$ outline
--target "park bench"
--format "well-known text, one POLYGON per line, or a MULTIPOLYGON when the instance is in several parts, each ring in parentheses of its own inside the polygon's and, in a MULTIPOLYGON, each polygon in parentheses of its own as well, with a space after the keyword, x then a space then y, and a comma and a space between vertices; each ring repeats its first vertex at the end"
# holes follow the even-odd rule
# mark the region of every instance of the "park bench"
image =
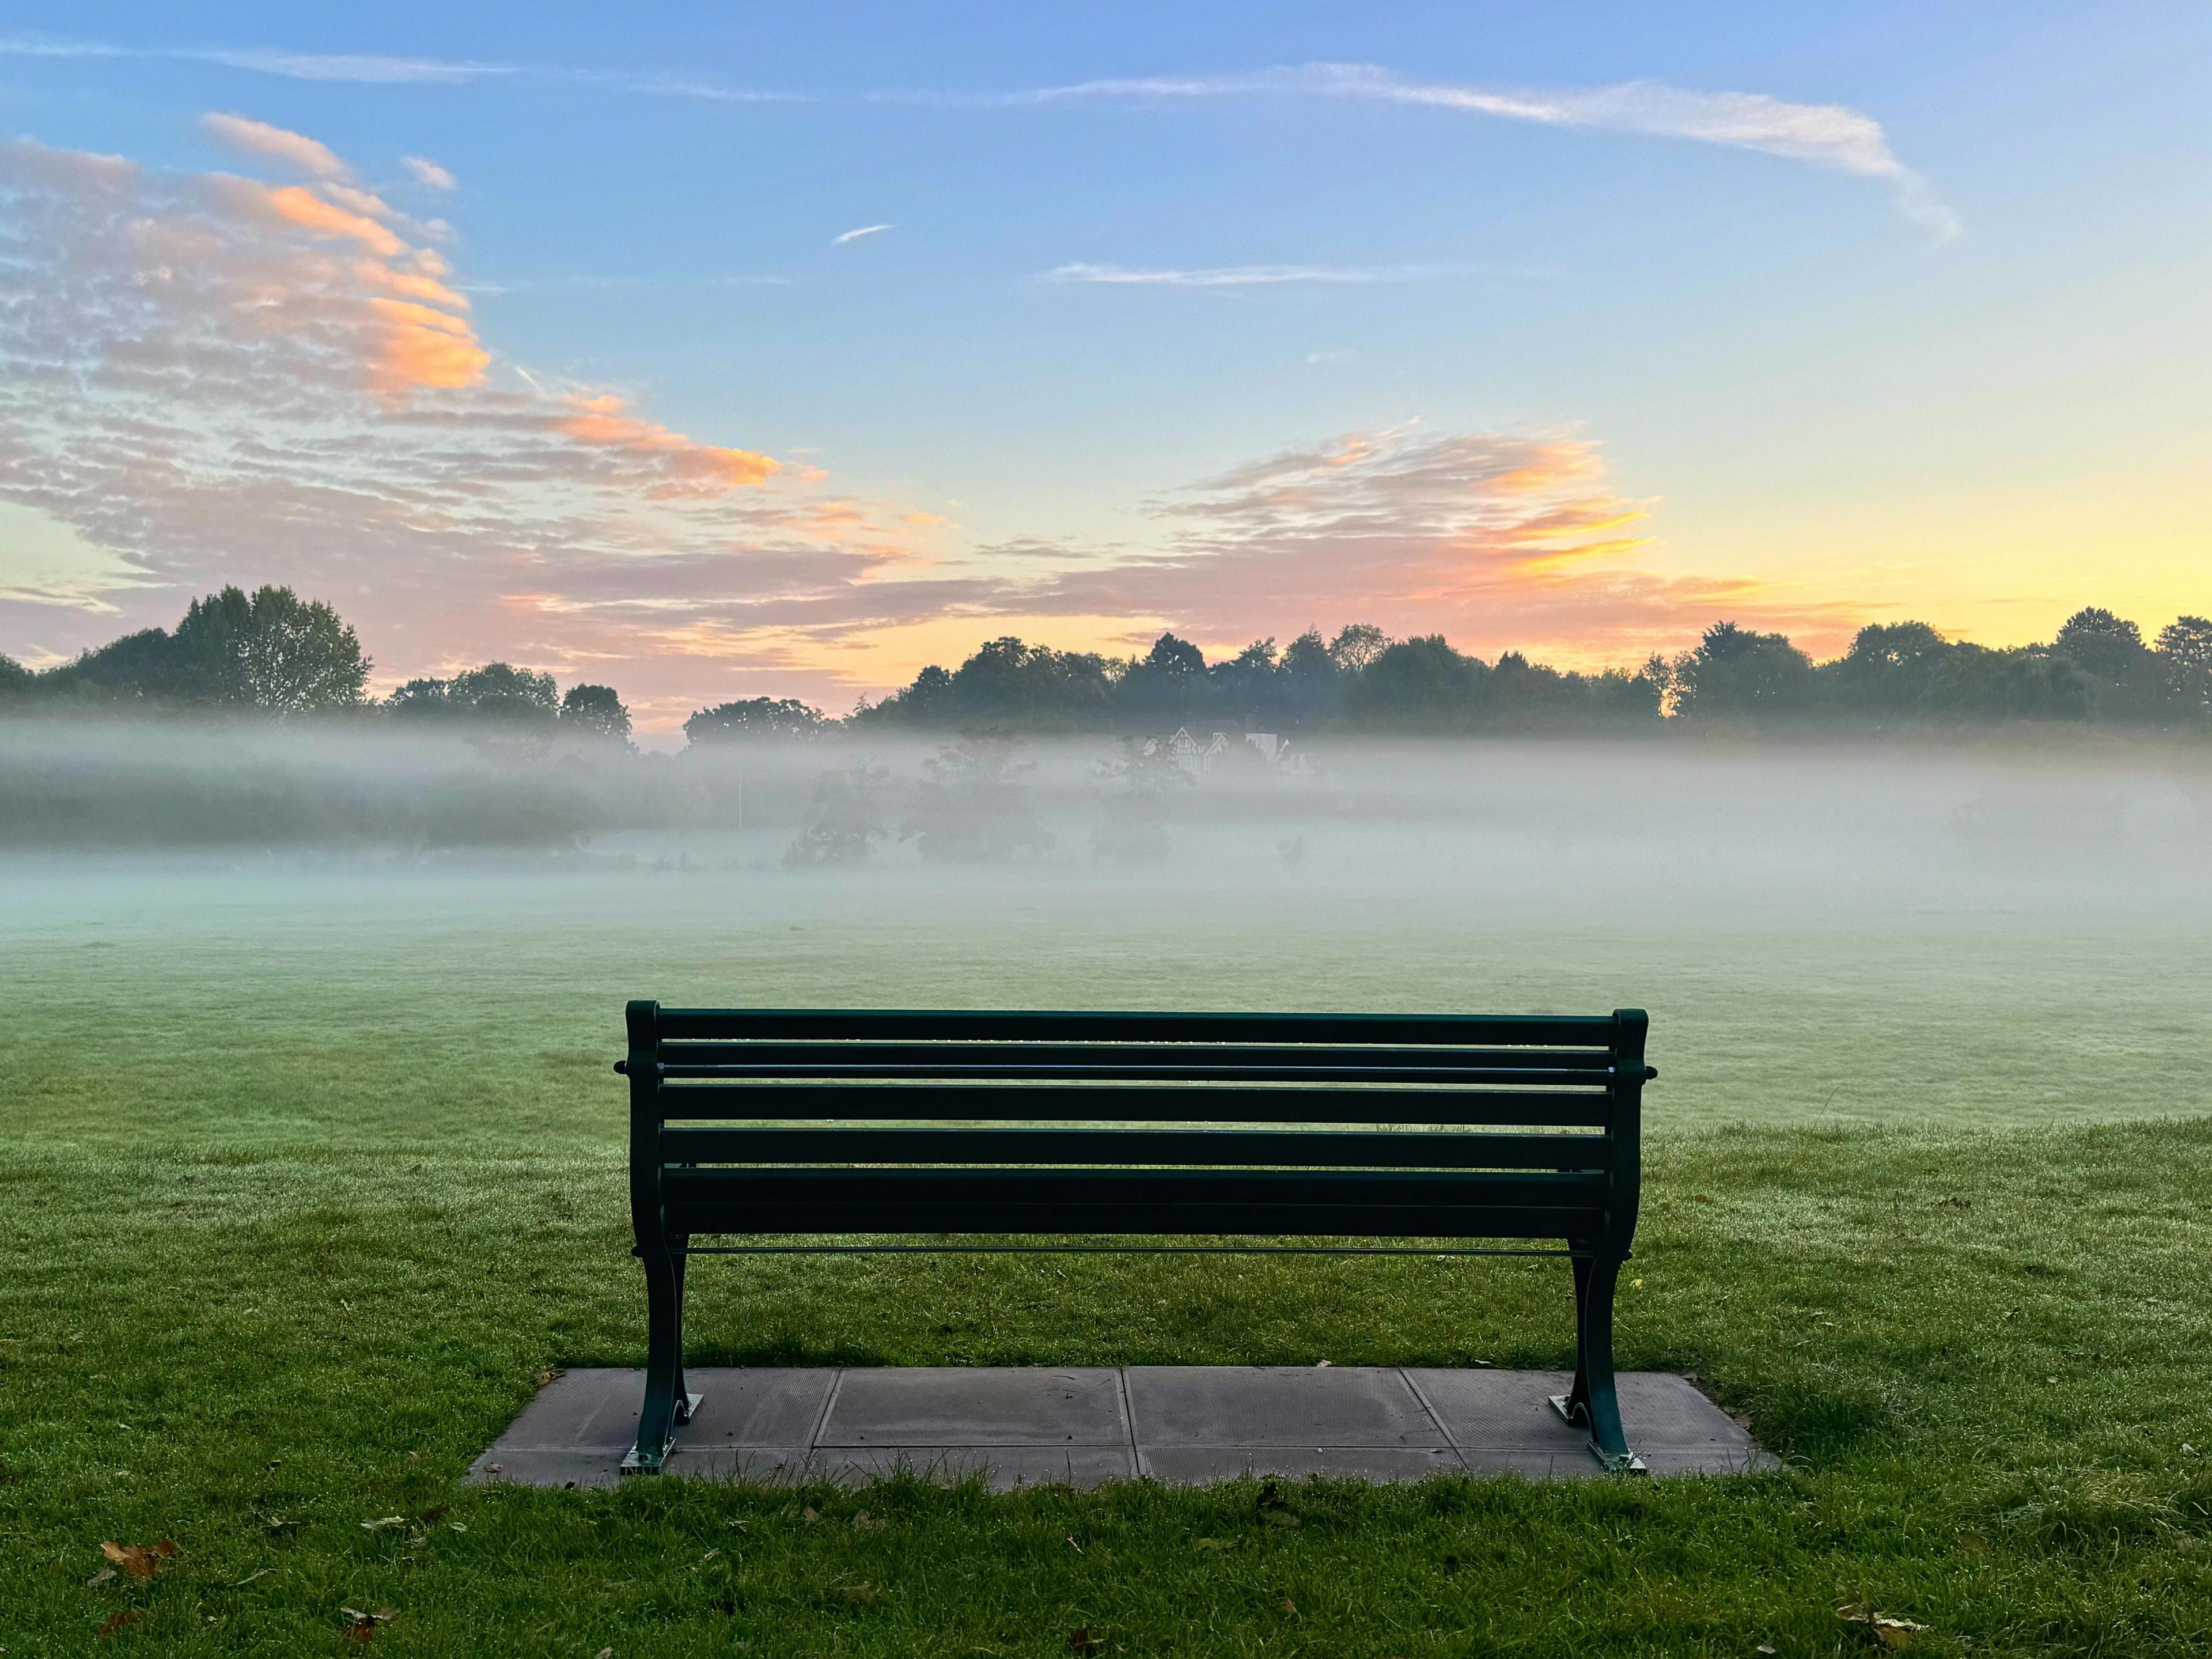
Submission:
POLYGON ((1634 1009, 1597 1017, 671 1009, 638 1000, 627 1007, 631 1193, 635 1241, 648 1289, 648 1365, 638 1435, 624 1470, 658 1471, 696 1403, 683 1376, 684 1266, 691 1255, 917 1249, 1192 1249, 1562 1255, 1571 1259, 1577 1310, 1576 1370, 1571 1392, 1553 1401, 1610 1468, 1638 1468, 1621 1430, 1613 1371, 1613 1299, 1637 1218, 1647 1014, 1634 1009), (1349 1239, 1425 1240, 1422 1245, 1346 1245, 1349 1239), (697 1236, 744 1236, 744 1243, 696 1245, 697 1236))

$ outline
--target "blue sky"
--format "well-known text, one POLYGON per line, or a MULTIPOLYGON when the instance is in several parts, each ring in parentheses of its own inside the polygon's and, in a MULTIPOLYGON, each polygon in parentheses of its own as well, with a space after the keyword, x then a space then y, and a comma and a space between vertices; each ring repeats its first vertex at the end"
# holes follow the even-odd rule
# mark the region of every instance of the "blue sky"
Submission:
MULTIPOLYGON (((191 500, 100 515, 50 466, 0 471, 0 650, 39 660, 176 611, 214 577, 329 586, 393 674, 505 653, 564 673, 615 663, 664 714, 742 683, 842 702, 1000 631, 1109 647, 1170 624, 1213 646, 1358 619, 1579 661, 1626 659, 1691 636, 1717 607, 1832 645, 1858 621, 1915 615, 1991 641, 2038 636, 2079 603, 2111 603, 2148 625, 2212 607, 2210 376, 2212 14, 2201 5, 1262 6, 632 9, 383 6, 372 16, 277 6, 15 7, 0 63, 0 129, 53 150, 125 156, 155 191, 217 173, 331 189, 206 123, 225 112, 319 142, 441 264, 485 360, 478 396, 618 398, 626 419, 780 463, 764 492, 798 491, 772 523, 748 498, 674 527, 668 493, 647 481, 635 523, 603 501, 589 546, 560 540, 539 483, 509 509, 531 592, 471 563, 465 538, 427 541, 410 587, 452 580, 452 614, 434 627, 376 591, 400 544, 286 548, 298 506, 224 475, 245 431, 265 434, 300 491, 323 490, 293 397, 213 413, 222 374, 161 393, 210 425, 191 500), (656 555, 649 615, 620 599, 619 561, 656 555), (1737 142, 1730 94, 1764 99, 1764 137, 1737 142), (448 169, 457 189, 422 185, 405 156, 448 169), (1527 553, 1558 512, 1573 537, 1527 553)), ((0 409, 32 444, 95 446, 120 428, 58 384, 0 409)), ((312 421, 388 421, 390 397, 312 421)))

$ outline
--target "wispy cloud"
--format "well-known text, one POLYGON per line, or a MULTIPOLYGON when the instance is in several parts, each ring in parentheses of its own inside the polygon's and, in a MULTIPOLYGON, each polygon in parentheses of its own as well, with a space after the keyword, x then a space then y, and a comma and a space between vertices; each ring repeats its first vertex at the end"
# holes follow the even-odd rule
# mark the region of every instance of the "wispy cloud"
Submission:
POLYGON ((1942 240, 1958 234, 1960 220, 1922 175, 1898 157, 1878 119, 1846 106, 1790 100, 1764 93, 1697 90, 1641 80, 1589 88, 1525 89, 1418 80, 1370 64, 1310 64, 1215 76, 1122 77, 1000 91, 890 88, 844 95, 762 88, 651 72, 572 69, 557 65, 225 47, 136 48, 100 42, 20 37, 0 40, 0 56, 62 58, 155 58, 208 63, 244 70, 306 80, 461 84, 522 76, 602 85, 645 95, 745 104, 863 102, 944 108, 1045 107, 1099 101, 1154 103, 1268 96, 1429 107, 1497 119, 1676 139, 1759 152, 1883 183, 1901 213, 1942 240))
POLYGON ((408 155, 402 158, 402 163, 419 185, 440 193, 452 192, 458 188, 458 182, 454 175, 446 167, 429 159, 415 155, 408 155))
POLYGON ((349 169, 332 151, 317 140, 257 120, 231 113, 212 112, 203 117, 202 125, 210 133, 237 149, 285 161, 302 172, 323 179, 341 179, 349 177, 349 169))
POLYGON ((1455 268, 1438 266, 1410 266, 1370 269, 1334 266, 1272 264, 1203 268, 1132 268, 1109 264, 1070 263, 1045 272, 1043 280, 1074 283, 1206 289, 1293 285, 1354 285, 1415 282, 1449 274, 1455 268))
POLYGON ((1960 221, 1921 176, 1896 156, 1879 121, 1846 106, 1796 102, 1758 93, 1698 91, 1644 80, 1581 89, 1517 90, 1413 80, 1372 64, 1320 64, 1220 76, 1108 79, 985 97, 997 102, 1047 105, 1106 100, 1151 102, 1271 95, 1432 107, 1501 119, 1680 139, 1758 151, 1886 183, 1903 214, 1943 238, 1957 234, 1960 221))
POLYGON ((842 246, 887 231, 896 227, 890 223, 878 223, 854 228, 839 234, 832 239, 832 246, 842 246))

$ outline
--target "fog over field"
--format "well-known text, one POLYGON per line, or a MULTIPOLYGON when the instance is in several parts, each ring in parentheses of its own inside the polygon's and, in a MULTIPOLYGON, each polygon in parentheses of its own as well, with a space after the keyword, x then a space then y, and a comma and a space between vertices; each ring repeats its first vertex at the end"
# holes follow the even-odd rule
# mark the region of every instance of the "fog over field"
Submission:
POLYGON ((623 1000, 765 1005, 1217 1006, 1597 1011, 1631 1003, 1651 1009, 1662 1080, 1647 1102, 1656 1125, 1814 1116, 1997 1122, 2203 1111, 2201 1061, 2212 1029, 2212 757, 2200 745, 2099 741, 1312 743, 1269 759, 1237 739, 1212 757, 1103 742, 793 743, 665 755, 302 728, 31 721, 0 728, 0 994, 65 1025, 129 1006, 149 1022, 337 1024, 430 1050, 463 1023, 482 1041, 514 1042, 521 1071, 557 1063, 576 1112, 618 1109, 597 1067, 614 1052, 623 1000))

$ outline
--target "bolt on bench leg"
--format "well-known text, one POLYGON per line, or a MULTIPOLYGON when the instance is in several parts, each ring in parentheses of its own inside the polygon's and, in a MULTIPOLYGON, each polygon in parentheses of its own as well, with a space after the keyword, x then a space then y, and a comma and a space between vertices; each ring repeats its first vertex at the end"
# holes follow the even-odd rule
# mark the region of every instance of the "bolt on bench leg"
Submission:
POLYGON ((1591 1451, 1607 1469, 1620 1472, 1643 1473, 1645 1467, 1629 1448, 1620 1416, 1613 1361, 1612 1323, 1614 1297, 1621 1261, 1617 1256, 1577 1257, 1573 1260, 1577 1310, 1577 1369, 1570 1394, 1552 1398, 1552 1403, 1571 1424, 1589 1430, 1591 1451))

